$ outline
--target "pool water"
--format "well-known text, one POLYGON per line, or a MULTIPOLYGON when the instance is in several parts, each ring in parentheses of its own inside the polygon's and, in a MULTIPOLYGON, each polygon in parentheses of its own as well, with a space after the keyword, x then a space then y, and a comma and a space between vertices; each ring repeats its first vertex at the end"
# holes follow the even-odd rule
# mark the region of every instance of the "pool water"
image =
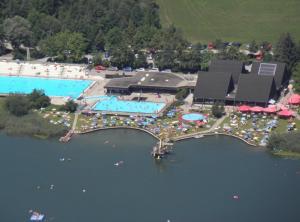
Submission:
POLYGON ((118 113, 134 113, 151 114, 155 114, 161 111, 166 105, 165 103, 146 102, 142 101, 139 102, 135 101, 119 100, 117 97, 113 96, 105 96, 107 97, 102 97, 102 99, 94 106, 93 110, 98 111, 102 111, 118 113))
POLYGON ((22 77, 4 76, 0 76, 0 94, 19 93, 30 94, 34 89, 43 90, 47 96, 54 97, 70 97, 74 99, 78 98, 82 94, 84 90, 90 86, 93 81, 87 80, 80 80, 58 79, 43 78, 35 77, 22 77))
POLYGON ((201 121, 205 119, 205 116, 201 114, 195 113, 191 113, 187 114, 184 114, 182 117, 183 120, 188 121, 201 121))

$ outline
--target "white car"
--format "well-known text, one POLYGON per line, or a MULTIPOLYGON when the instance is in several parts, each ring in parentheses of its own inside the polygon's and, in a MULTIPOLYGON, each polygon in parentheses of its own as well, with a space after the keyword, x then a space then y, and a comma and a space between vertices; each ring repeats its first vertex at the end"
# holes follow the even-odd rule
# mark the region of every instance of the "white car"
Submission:
POLYGON ((135 70, 138 72, 144 72, 145 70, 145 68, 139 68, 135 70))
POLYGON ((159 69, 157 68, 153 68, 148 71, 150 72, 159 72, 159 69))

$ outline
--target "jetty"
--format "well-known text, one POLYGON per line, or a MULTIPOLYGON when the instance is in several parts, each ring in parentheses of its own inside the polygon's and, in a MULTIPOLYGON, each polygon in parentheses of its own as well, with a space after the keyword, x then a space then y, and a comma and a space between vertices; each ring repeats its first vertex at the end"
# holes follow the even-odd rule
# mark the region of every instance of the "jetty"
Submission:
POLYGON ((78 119, 79 113, 77 113, 79 112, 75 113, 75 115, 72 127, 65 136, 61 137, 59 140, 60 142, 64 142, 65 143, 69 142, 74 134, 76 127, 78 119))
POLYGON ((171 151, 173 146, 173 145, 174 144, 167 141, 163 141, 161 138, 158 143, 154 146, 152 151, 151 154, 153 157, 153 158, 157 159, 161 159, 165 157, 166 155, 170 154, 171 151))

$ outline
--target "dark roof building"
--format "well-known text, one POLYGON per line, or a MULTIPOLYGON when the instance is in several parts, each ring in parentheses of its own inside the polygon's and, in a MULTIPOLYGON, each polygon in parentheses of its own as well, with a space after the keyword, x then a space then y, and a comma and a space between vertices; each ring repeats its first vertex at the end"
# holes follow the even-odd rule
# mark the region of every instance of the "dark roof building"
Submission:
POLYGON ((277 99, 277 92, 275 82, 273 76, 263 76, 247 74, 244 74, 240 76, 240 77, 236 94, 235 100, 236 102, 247 103, 251 103, 259 105, 267 105, 270 99, 277 99))
POLYGON ((251 74, 262 76, 270 76, 274 77, 275 82, 277 90, 278 90, 287 85, 290 78, 290 76, 288 76, 286 69, 286 64, 277 62, 265 63, 257 62, 252 63, 251 74))
POLYGON ((130 77, 118 78, 110 80, 104 87, 106 88, 108 92, 117 93, 130 93, 134 91, 139 91, 164 92, 177 92, 178 88, 187 87, 188 85, 184 79, 177 75, 170 73, 161 73, 151 72, 147 73, 145 72, 141 72, 134 75, 136 76, 130 77))
POLYGON ((243 62, 235 60, 212 60, 210 65, 209 68, 209 72, 222 72, 231 73, 235 84, 238 82, 240 74, 244 71, 244 66, 243 62))
POLYGON ((226 97, 234 88, 234 82, 231 73, 221 72, 201 72, 198 74, 198 78, 194 94, 194 100, 197 102, 214 101, 218 100, 220 101, 224 101, 226 97))

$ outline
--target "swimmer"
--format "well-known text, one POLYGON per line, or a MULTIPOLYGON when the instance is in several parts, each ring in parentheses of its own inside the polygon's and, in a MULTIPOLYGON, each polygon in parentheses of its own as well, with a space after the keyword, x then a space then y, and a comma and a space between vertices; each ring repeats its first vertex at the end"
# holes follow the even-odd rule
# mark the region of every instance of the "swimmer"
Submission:
POLYGON ((53 183, 52 185, 51 183, 50 189, 52 190, 54 187, 53 183))
POLYGON ((82 192, 85 193, 86 191, 86 189, 82 189, 82 192))
POLYGON ((104 142, 104 144, 108 144, 110 142, 108 140, 104 142))
POLYGON ((64 158, 60 158, 59 161, 62 162, 66 159, 64 158))
POLYGON ((238 200, 239 198, 239 196, 238 195, 234 195, 233 198, 233 199, 238 200))

